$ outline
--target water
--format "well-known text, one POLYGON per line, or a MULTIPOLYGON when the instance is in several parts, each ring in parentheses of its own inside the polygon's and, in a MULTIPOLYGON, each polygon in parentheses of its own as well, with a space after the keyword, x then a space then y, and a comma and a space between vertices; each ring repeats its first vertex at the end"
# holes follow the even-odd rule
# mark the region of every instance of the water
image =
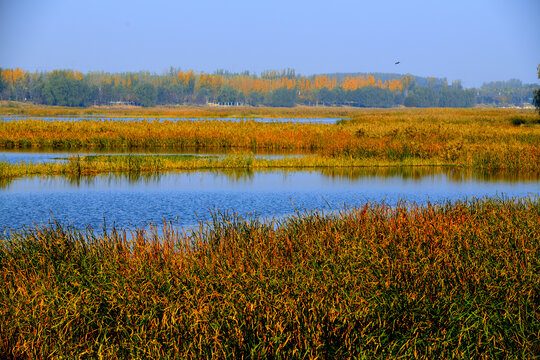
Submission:
POLYGON ((233 171, 229 172, 203 171, 186 172, 147 176, 127 176, 109 175, 71 179, 60 177, 31 177, 0 183, 0 229, 6 227, 17 229, 36 223, 43 223, 53 218, 62 222, 70 221, 80 229, 88 225, 98 229, 105 224, 131 228, 146 226, 151 223, 161 224, 164 219, 184 228, 194 227, 199 221, 208 221, 212 210, 233 210, 240 214, 250 214, 262 217, 281 217, 307 209, 336 210, 346 206, 360 206, 369 201, 394 204, 401 200, 422 203, 490 196, 525 197, 539 195, 540 183, 537 177, 525 177, 469 172, 452 169, 420 168, 387 168, 379 170, 361 169, 357 170, 295 171, 274 170, 270 171, 233 171))
POLYGON ((53 122, 56 121, 82 121, 86 120, 99 121, 157 121, 161 122, 168 121, 174 122, 185 121, 228 121, 232 122, 247 121, 254 121, 264 123, 270 123, 275 122, 282 123, 286 122, 297 123, 307 123, 330 124, 334 124, 342 118, 165 118, 143 117, 114 117, 99 115, 82 115, 80 116, 64 116, 50 117, 28 116, 0 116, 0 121, 15 121, 29 119, 36 119, 53 122))
MULTIPOLYGON (((174 155, 203 156, 224 156, 234 154, 234 150, 221 150, 216 152, 215 150, 199 150, 195 149, 163 153, 163 152, 121 152, 95 151, 91 152, 87 151, 74 152, 58 151, 57 152, 45 151, 41 152, 37 151, 20 151, 19 149, 10 151, 0 151, 0 162, 4 162, 13 164, 22 162, 29 163, 49 163, 62 162, 67 160, 71 157, 77 156, 81 157, 91 155, 115 155, 119 156, 126 155, 157 155, 161 156, 174 155)), ((284 152, 257 151, 251 155, 255 158, 276 159, 290 157, 299 157, 304 155, 294 153, 284 152)))

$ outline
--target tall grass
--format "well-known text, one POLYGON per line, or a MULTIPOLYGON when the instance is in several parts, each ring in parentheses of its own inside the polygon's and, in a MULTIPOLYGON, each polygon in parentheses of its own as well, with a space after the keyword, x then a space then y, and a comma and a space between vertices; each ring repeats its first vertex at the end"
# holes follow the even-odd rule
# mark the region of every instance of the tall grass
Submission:
POLYGON ((240 152, 263 151, 290 151, 315 154, 331 158, 352 158, 356 160, 384 163, 422 162, 432 164, 451 164, 486 169, 514 169, 522 171, 538 170, 540 162, 540 125, 536 121, 537 116, 533 112, 501 110, 473 109, 445 109, 399 110, 382 110, 356 111, 349 114, 351 119, 332 124, 259 123, 254 121, 227 122, 207 120, 201 121, 163 121, 151 120, 137 121, 115 120, 48 121, 37 119, 0 122, 0 148, 13 149, 53 149, 76 150, 82 149, 119 151, 204 149, 217 151, 235 149, 240 152), (514 126, 516 116, 525 121, 524 125, 514 126))
POLYGON ((0 180, 9 181, 18 177, 36 175, 78 177, 104 174, 157 175, 170 172, 199 170, 200 171, 210 170, 224 172, 234 170, 239 172, 269 170, 315 170, 333 176, 342 174, 347 177, 354 178, 369 175, 393 176, 411 172, 420 176, 443 172, 458 180, 463 176, 468 177, 511 180, 516 179, 538 179, 540 172, 538 167, 522 167, 502 168, 491 166, 493 162, 491 158, 482 160, 489 162, 475 164, 473 168, 454 167, 444 162, 438 163, 420 159, 412 159, 389 161, 377 161, 372 159, 340 158, 334 158, 317 156, 295 157, 289 157, 278 159, 259 158, 247 155, 238 155, 219 157, 208 156, 204 157, 167 156, 147 155, 127 155, 113 156, 79 156, 71 157, 66 161, 55 163, 12 163, 0 162, 0 180))
MULTIPOLYGON (((389 166, 404 165, 399 162, 378 162, 367 160, 348 158, 332 158, 317 156, 295 157, 289 157, 273 159, 255 157, 248 155, 232 155, 220 157, 212 156, 191 156, 129 155, 121 155, 115 156, 106 155, 102 156, 73 156, 62 162, 40 163, 25 162, 15 163, 0 162, 0 179, 32 175, 54 175, 83 176, 107 173, 139 173, 143 174, 190 170, 203 170, 207 169, 220 170, 236 169, 240 170, 251 169, 292 169, 296 170, 309 169, 349 168, 375 166, 389 166)), ((430 165, 427 161, 410 161, 405 165, 430 165)))
POLYGON ((179 233, 166 224, 160 236, 157 231, 135 231, 130 235, 120 231, 99 234, 89 229, 83 232, 57 223, 6 234, 0 242, 0 358, 86 357, 91 358, 290 358, 532 358, 539 353, 540 255, 540 201, 488 199, 424 206, 371 204, 333 214, 306 212, 278 222, 263 223, 226 213, 215 214, 213 224, 192 233, 179 233))

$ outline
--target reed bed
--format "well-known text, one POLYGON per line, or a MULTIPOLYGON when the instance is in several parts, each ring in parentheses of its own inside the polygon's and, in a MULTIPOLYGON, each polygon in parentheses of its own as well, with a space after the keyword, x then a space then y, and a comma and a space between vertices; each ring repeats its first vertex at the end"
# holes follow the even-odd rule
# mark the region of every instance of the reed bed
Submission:
POLYGON ((347 177, 357 177, 372 173, 403 173, 403 169, 416 168, 418 173, 425 173, 424 169, 432 169, 439 174, 442 169, 450 170, 455 169, 453 177, 460 177, 466 172, 470 178, 472 170, 477 177, 513 179, 538 179, 540 175, 540 168, 532 166, 521 168, 494 168, 478 166, 473 168, 462 167, 443 162, 437 163, 419 159, 409 159, 402 161, 376 161, 371 159, 335 158, 317 156, 289 157, 278 159, 259 158, 247 155, 236 155, 220 157, 214 156, 198 157, 141 155, 124 155, 108 156, 95 156, 71 157, 66 161, 47 163, 13 163, 0 162, 0 180, 8 181, 25 176, 54 176, 58 175, 75 178, 105 174, 121 174, 158 175, 171 172, 198 170, 203 171, 208 170, 224 172, 234 170, 240 172, 247 172, 267 170, 286 170, 297 171, 314 170, 326 173, 330 176, 347 173, 347 177))
POLYGON ((226 213, 215 213, 212 222, 191 233, 179 232, 165 223, 160 233, 155 229, 98 233, 89 229, 82 231, 56 223, 6 233, 0 242, 0 357, 5 358, 410 358, 532 358, 540 352, 540 236, 540 201, 536 200, 489 199, 420 206, 404 203, 392 208, 379 203, 329 214, 315 212, 299 213, 280 221, 261 222, 226 213))
POLYGON ((399 163, 416 162, 435 165, 447 164, 486 169, 513 169, 521 171, 537 171, 540 163, 540 125, 536 114, 527 111, 483 109, 393 109, 389 110, 368 110, 351 113, 351 118, 330 124, 261 123, 250 120, 235 122, 226 122, 214 120, 188 121, 163 121, 147 119, 141 121, 113 120, 48 121, 40 119, 0 122, 0 148, 11 149, 40 149, 129 151, 164 150, 232 150, 242 153, 262 151, 284 151, 316 154, 322 157, 333 158, 338 162, 348 159, 359 160, 368 163, 399 163))
POLYGON ((238 106, 217 107, 188 105, 179 105, 159 106, 148 108, 136 106, 103 106, 81 107, 69 107, 37 105, 27 103, 5 102, 0 102, 0 114, 26 116, 87 116, 102 115, 116 117, 122 117, 195 118, 250 118, 254 117, 275 118, 343 118, 362 110, 352 107, 326 107, 298 106, 289 108, 238 106))
POLYGON ((289 169, 294 170, 317 169, 354 168, 359 167, 384 167, 433 165, 423 160, 403 162, 392 161, 385 162, 348 158, 333 158, 317 156, 295 157, 289 157, 277 159, 260 158, 248 155, 232 155, 220 157, 214 156, 195 156, 191 157, 179 156, 137 155, 105 155, 103 156, 76 156, 60 162, 42 163, 34 163, 28 162, 12 163, 0 162, 0 179, 10 179, 23 176, 40 175, 47 175, 84 176, 111 173, 125 173, 158 174, 166 172, 196 170, 228 170, 235 169, 242 170, 289 169))

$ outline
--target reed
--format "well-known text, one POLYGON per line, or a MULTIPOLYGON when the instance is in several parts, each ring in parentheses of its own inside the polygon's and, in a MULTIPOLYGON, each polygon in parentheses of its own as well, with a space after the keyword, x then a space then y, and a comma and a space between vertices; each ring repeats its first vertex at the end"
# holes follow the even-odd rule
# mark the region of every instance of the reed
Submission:
POLYGON ((417 172, 425 172, 421 170, 429 168, 438 170, 442 167, 456 170, 456 176, 460 176, 464 170, 484 173, 488 176, 500 175, 506 178, 518 178, 537 179, 540 175, 540 169, 537 164, 525 164, 520 160, 512 167, 500 167, 501 162, 508 159, 499 157, 484 159, 470 167, 458 166, 451 162, 409 158, 405 159, 388 160, 382 159, 344 157, 310 156, 276 158, 272 159, 247 155, 209 156, 161 155, 131 155, 73 156, 64 161, 49 163, 29 163, 25 162, 13 163, 0 162, 0 180, 9 180, 25 176, 53 176, 58 175, 70 177, 77 177, 104 174, 133 174, 148 175, 182 171, 201 170, 227 171, 231 170, 244 171, 281 169, 286 170, 316 170, 328 173, 341 173, 345 171, 356 173, 376 172, 382 169, 387 172, 401 171, 405 168, 418 168, 417 172))
POLYGON ((420 206, 404 203, 392 208, 379 203, 329 214, 315 212, 299 213, 280 221, 261 222, 229 213, 215 213, 212 222, 191 233, 180 232, 166 223, 159 233, 156 228, 99 233, 89 229, 82 231, 56 223, 5 233, 0 242, 0 358, 128 358, 468 358, 532 358, 539 353, 540 320, 538 314, 540 279, 540 204, 539 200, 486 199, 420 206))
POLYGON ((405 165, 410 166, 431 165, 426 160, 410 161, 406 163, 394 161, 386 162, 348 158, 334 158, 315 156, 277 158, 277 159, 260 158, 248 155, 232 155, 220 157, 214 156, 171 156, 149 155, 106 155, 102 156, 77 156, 71 157, 64 161, 48 163, 34 163, 28 162, 12 163, 0 162, 0 180, 32 175, 51 175, 84 176, 111 173, 127 173, 156 174, 174 171, 199 170, 225 170, 236 169, 240 170, 285 169, 297 170, 308 169, 350 168, 363 167, 384 167, 405 165))
POLYGON ((107 119, 103 120, 53 121, 34 119, 0 122, 0 148, 11 149, 42 149, 127 151, 224 150, 246 153, 262 151, 284 151, 316 154, 320 156, 338 159, 351 159, 374 163, 397 163, 418 162, 435 165, 447 164, 487 169, 514 169, 522 171, 537 171, 540 163, 540 125, 534 112, 485 109, 438 109, 406 110, 393 109, 356 111, 350 114, 351 118, 334 124, 259 123, 251 120, 227 122, 213 120, 187 121, 154 120, 150 119, 138 121, 107 119))

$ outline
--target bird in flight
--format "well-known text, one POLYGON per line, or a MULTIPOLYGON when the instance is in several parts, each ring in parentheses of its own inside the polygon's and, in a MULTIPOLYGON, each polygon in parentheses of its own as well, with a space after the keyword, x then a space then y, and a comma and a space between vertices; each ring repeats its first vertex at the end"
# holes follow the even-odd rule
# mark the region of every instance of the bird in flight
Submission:
POLYGON ((396 61, 398 62, 395 62, 395 65, 400 64, 400 61, 396 61))

